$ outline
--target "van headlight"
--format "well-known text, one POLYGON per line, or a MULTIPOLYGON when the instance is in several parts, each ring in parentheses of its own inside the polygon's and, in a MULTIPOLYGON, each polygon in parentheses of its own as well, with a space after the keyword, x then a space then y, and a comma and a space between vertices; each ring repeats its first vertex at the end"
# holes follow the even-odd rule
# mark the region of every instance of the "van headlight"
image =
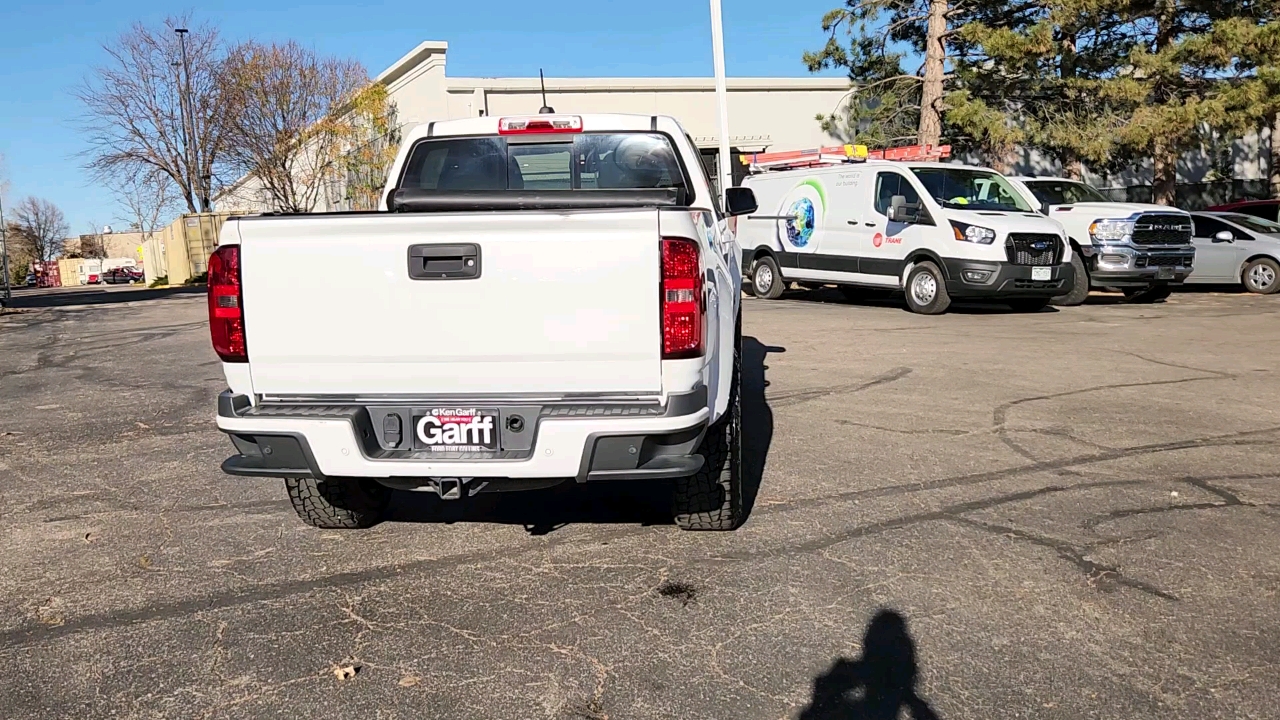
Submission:
POLYGON ((996 237, 996 232, 992 229, 951 220, 955 240, 988 245, 993 243, 996 237))
POLYGON ((1115 242, 1126 242, 1130 241, 1134 226, 1134 221, 1129 219, 1097 219, 1089 227, 1089 231, 1092 241, 1096 244, 1103 244, 1115 242))

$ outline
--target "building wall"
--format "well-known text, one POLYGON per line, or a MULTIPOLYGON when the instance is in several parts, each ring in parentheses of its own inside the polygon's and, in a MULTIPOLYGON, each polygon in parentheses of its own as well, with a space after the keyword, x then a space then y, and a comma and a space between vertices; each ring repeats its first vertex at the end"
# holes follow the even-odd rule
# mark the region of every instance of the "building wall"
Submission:
MULTIPOLYGON (((424 42, 378 76, 376 81, 385 83, 396 107, 398 123, 405 132, 420 123, 489 115, 535 114, 543 103, 538 78, 449 78, 446 73, 447 43, 424 42)), ((833 112, 847 99, 849 86, 845 78, 729 78, 730 143, 735 150, 798 149, 838 142, 823 132, 814 116, 833 112)), ((675 117, 701 148, 716 148, 719 137, 714 81, 710 78, 547 78, 547 102, 560 113, 620 113, 663 114, 675 117)), ((215 200, 218 211, 259 212, 270 209, 267 196, 251 177, 236 184, 215 200)), ((326 198, 314 210, 345 209, 326 198)), ((336 190, 325 194, 338 199, 343 193, 336 190)))

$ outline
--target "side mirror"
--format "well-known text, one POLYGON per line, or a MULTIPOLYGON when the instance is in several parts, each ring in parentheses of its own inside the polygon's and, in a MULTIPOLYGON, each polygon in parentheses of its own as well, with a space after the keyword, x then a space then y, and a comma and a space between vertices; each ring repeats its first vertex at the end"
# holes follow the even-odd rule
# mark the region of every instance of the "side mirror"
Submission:
POLYGON ((1230 243, 1234 242, 1234 236, 1232 232, 1225 230, 1217 232, 1211 240, 1215 243, 1230 243))
POLYGON ((1046 215, 1046 216, 1050 215, 1050 203, 1047 201, 1041 203, 1040 210, 1041 214, 1046 215))
POLYGON ((744 187, 729 187, 725 193, 726 215, 733 217, 750 214, 756 212, 758 208, 758 204, 752 189, 744 187))
POLYGON ((889 221, 909 224, 919 222, 920 216, 920 207, 919 203, 907 203, 905 197, 901 195, 894 195, 891 199, 888 216, 889 221))

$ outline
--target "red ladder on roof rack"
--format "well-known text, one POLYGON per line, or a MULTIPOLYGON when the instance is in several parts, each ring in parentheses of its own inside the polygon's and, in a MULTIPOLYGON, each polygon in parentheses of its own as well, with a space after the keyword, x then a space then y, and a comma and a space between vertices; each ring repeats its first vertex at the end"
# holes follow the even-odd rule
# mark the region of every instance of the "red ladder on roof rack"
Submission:
POLYGON ((950 156, 951 146, 918 145, 872 150, 860 145, 841 145, 800 150, 747 154, 740 155, 741 162, 758 171, 802 168, 868 160, 919 161, 936 161, 950 156))

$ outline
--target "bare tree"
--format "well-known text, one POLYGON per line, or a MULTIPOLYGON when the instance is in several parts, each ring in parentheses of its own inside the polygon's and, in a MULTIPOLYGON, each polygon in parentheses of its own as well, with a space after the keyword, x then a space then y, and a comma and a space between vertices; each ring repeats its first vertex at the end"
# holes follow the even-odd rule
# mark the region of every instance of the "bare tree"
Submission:
POLYGON ((346 171, 341 157, 351 144, 355 130, 350 106, 360 90, 368 84, 368 73, 356 61, 318 56, 316 52, 291 41, 284 44, 263 45, 251 41, 232 50, 226 64, 224 93, 235 112, 230 114, 226 147, 229 160, 237 169, 259 182, 274 211, 314 212, 328 189, 344 182, 346 171))
POLYGON ((104 46, 108 59, 75 92, 86 108, 82 123, 90 147, 87 166, 102 179, 158 171, 171 180, 191 213, 209 209, 213 182, 220 170, 226 117, 231 109, 221 96, 221 68, 225 55, 217 29, 206 24, 190 28, 190 16, 169 17, 161 27, 148 27, 138 23, 104 46), (181 101, 184 75, 188 66, 190 91, 187 106, 192 117, 188 119, 181 101), (185 65, 177 29, 187 28, 185 65))
POLYGON ((177 211, 178 201, 173 192, 173 184, 160 172, 154 170, 150 172, 138 173, 124 176, 113 184, 112 191, 123 210, 123 215, 119 219, 142 232, 145 239, 149 239, 161 225, 161 221, 177 211))
POLYGON ((13 211, 13 225, 16 229, 21 243, 26 245, 31 257, 38 261, 53 260, 62 250, 62 244, 69 230, 64 214, 57 206, 46 200, 28 196, 19 203, 13 211))

